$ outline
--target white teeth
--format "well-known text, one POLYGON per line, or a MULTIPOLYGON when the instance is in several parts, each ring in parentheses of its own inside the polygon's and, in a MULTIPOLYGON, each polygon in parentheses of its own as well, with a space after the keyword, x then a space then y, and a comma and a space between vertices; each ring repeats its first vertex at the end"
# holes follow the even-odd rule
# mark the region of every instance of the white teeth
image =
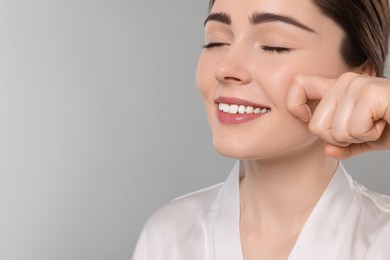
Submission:
POLYGON ((240 105, 238 111, 238 113, 243 114, 245 113, 246 107, 244 105, 240 105))
POLYGON ((255 108, 251 106, 247 106, 234 104, 230 105, 225 103, 219 103, 218 105, 218 109, 226 113, 233 114, 238 114, 236 113, 242 114, 246 114, 244 113, 250 114, 254 113, 255 114, 264 114, 271 111, 271 109, 269 108, 255 108))
POLYGON ((226 113, 230 112, 229 111, 229 105, 227 104, 223 104, 223 106, 222 111, 226 113))
POLYGON ((229 109, 229 113, 232 114, 236 114, 238 111, 238 105, 230 105, 229 109))
POLYGON ((252 106, 248 106, 248 108, 247 106, 245 112, 249 114, 249 113, 253 113, 254 112, 254 108, 252 106))
POLYGON ((263 108, 263 110, 262 108, 260 112, 263 114, 269 111, 268 110, 267 108, 263 108))

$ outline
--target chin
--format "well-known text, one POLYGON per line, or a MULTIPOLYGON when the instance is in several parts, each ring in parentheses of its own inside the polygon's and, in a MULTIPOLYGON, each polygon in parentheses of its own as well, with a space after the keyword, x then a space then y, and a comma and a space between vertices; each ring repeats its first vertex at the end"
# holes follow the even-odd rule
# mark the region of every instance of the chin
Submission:
POLYGON ((269 149, 264 149, 264 145, 249 141, 244 140, 237 138, 223 138, 213 138, 213 143, 216 150, 219 154, 224 156, 236 159, 245 160, 251 160, 260 159, 266 157, 270 155, 269 149))
POLYGON ((267 160, 281 158, 301 157, 306 155, 310 156, 314 153, 323 153, 323 150, 325 143, 317 137, 311 135, 303 138, 296 138, 296 139, 289 137, 290 140, 285 142, 280 139, 276 140, 268 139, 252 140, 228 137, 225 136, 213 137, 213 143, 217 152, 224 156, 241 160, 267 160))
POLYGON ((236 148, 235 146, 231 146, 224 143, 225 144, 219 144, 214 142, 214 146, 217 152, 222 155, 226 157, 233 158, 233 159, 246 160, 256 159, 257 158, 252 156, 254 155, 246 149, 242 149, 242 147, 240 147, 236 148))

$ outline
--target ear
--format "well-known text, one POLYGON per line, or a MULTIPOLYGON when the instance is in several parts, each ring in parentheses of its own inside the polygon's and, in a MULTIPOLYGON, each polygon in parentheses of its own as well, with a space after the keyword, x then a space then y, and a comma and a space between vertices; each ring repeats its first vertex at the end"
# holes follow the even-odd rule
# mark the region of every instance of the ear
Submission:
POLYGON ((369 60, 366 60, 361 66, 357 68, 357 72, 364 75, 375 77, 377 76, 376 73, 373 63, 369 60))

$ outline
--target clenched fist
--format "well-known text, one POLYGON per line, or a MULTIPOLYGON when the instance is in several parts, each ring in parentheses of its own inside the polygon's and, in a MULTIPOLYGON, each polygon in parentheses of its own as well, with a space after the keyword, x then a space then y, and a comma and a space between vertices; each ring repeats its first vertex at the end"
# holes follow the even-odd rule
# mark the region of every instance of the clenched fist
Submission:
POLYGON ((324 140, 328 143, 325 150, 328 155, 339 159, 345 159, 363 152, 378 150, 386 150, 390 149, 390 80, 385 78, 380 78, 361 75, 356 73, 348 72, 335 79, 331 79, 314 76, 297 75, 292 82, 287 95, 287 106, 292 113, 303 121, 308 123, 310 131, 324 140), (307 104, 315 100, 319 101, 315 110, 307 104))

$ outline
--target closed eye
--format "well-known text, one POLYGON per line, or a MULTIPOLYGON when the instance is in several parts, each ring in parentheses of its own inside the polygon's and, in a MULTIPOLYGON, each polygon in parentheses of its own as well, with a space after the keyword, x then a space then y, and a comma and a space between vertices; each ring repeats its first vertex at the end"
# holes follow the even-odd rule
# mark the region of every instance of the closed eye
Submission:
POLYGON ((211 42, 202 46, 205 49, 209 49, 223 46, 228 45, 227 43, 217 42, 211 42))
POLYGON ((283 53, 287 53, 291 51, 291 49, 290 48, 280 47, 266 46, 262 46, 262 49, 266 52, 276 53, 280 54, 283 53))

